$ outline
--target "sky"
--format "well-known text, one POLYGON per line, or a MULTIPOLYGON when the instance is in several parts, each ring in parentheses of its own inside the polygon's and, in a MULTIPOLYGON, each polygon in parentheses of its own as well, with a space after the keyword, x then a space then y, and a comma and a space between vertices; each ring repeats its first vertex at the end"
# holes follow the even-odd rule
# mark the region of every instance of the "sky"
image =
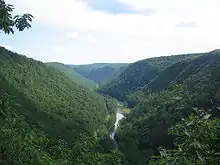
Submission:
POLYGON ((13 51, 44 62, 59 62, 67 64, 82 64, 106 62, 114 63, 129 62, 133 62, 152 57, 180 54, 186 53, 205 52, 220 48, 220 21, 218 21, 220 14, 220 0, 7 0, 5 1, 15 6, 15 14, 20 13, 30 13, 35 17, 31 29, 21 32, 17 32, 13 35, 8 35, 0 34, 0 44, 13 51))

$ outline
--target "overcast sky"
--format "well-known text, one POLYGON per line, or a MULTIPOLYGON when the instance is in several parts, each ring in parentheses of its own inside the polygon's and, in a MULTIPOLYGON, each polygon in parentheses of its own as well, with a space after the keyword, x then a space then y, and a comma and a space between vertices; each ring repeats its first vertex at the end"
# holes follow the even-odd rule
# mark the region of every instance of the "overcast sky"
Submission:
POLYGON ((6 35, 0 34, 0 44, 11 50, 44 62, 55 61, 70 64, 79 64, 99 62, 132 62, 151 57, 185 53, 210 51, 215 49, 220 48, 220 23, 219 19, 220 13, 220 0, 5 0, 9 3, 14 4, 17 13, 27 12, 32 14, 35 18, 31 29, 23 32, 18 32, 14 35, 6 35))

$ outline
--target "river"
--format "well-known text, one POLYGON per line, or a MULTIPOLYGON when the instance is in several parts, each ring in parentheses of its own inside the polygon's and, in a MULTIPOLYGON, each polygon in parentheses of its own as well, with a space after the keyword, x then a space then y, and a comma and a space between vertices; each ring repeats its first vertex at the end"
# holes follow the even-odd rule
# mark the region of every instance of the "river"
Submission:
POLYGON ((115 140, 115 134, 117 129, 119 125, 120 120, 122 120, 125 116, 122 114, 118 112, 116 114, 116 120, 114 125, 114 129, 112 133, 110 134, 110 138, 113 140, 115 140))

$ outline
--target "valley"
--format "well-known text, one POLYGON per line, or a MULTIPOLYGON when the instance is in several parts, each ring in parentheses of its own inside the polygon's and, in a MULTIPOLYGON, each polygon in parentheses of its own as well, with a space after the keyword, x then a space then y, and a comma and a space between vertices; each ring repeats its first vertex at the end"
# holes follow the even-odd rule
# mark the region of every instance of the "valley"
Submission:
POLYGON ((126 63, 94 63, 96 64, 78 65, 67 65, 73 68, 77 73, 81 75, 85 78, 90 80, 100 85, 103 85, 109 82, 113 79, 124 69, 129 65, 126 63))
MULTIPOLYGON (((105 74, 106 68, 98 68, 106 75, 111 76, 101 82, 108 80, 105 84, 100 83, 81 75, 72 67, 59 63, 43 63, 12 52, 0 46, 0 83, 1 87, 0 118, 0 159, 1 163, 14 165, 21 164, 37 164, 92 165, 96 164, 103 165, 136 165, 157 164, 165 158, 153 160, 154 155, 159 157, 161 148, 171 150, 176 148, 174 137, 169 133, 170 129, 179 123, 182 119, 202 122, 206 122, 196 116, 192 119, 187 116, 199 114, 208 116, 207 122, 215 124, 210 129, 203 132, 211 131, 213 136, 209 137, 204 136, 204 140, 198 141, 202 144, 206 141, 212 147, 211 154, 204 154, 201 149, 202 159, 217 165, 220 160, 214 155, 219 149, 219 141, 220 93, 220 53, 215 51, 206 53, 181 55, 153 58, 140 61, 128 65, 117 71, 117 75, 113 76, 105 74)), ((188 155, 184 160, 177 158, 182 161, 195 161, 188 155)), ((202 138, 202 132, 196 132, 202 138)), ((196 129, 204 129, 202 125, 196 129)), ((94 66, 85 65, 89 68, 94 66)))
POLYGON ((220 13, 220 1, 184 1, 108 0, 104 1, 84 0, 65 0, 61 1, 46 0, 0 0, 0 165, 220 165, 220 48, 219 32, 220 24, 215 19, 220 13))

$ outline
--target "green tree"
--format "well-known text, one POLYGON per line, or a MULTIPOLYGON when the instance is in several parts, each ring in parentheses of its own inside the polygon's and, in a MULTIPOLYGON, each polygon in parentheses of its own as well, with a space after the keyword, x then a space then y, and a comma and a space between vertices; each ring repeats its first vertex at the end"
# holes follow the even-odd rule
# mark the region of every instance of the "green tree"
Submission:
POLYGON ((0 0, 0 31, 2 31, 6 34, 14 33, 14 29, 18 29, 19 31, 23 31, 26 27, 27 29, 31 27, 30 22, 32 22, 33 16, 31 14, 15 15, 12 14, 14 9, 14 6, 10 4, 5 3, 5 1, 4 0, 0 0))
POLYGON ((149 163, 152 164, 163 165, 167 164, 174 165, 210 165, 208 164, 216 165, 220 163, 219 156, 219 152, 218 154, 220 148, 219 144, 220 134, 220 120, 211 118, 210 114, 206 113, 196 110, 200 114, 198 115, 191 114, 187 119, 183 119, 180 123, 176 124, 173 128, 170 129, 169 134, 175 137, 176 145, 176 149, 172 150, 166 150, 162 148, 159 148, 161 157, 154 157, 160 160, 149 163))

